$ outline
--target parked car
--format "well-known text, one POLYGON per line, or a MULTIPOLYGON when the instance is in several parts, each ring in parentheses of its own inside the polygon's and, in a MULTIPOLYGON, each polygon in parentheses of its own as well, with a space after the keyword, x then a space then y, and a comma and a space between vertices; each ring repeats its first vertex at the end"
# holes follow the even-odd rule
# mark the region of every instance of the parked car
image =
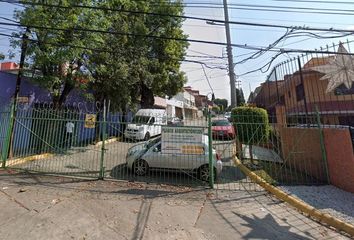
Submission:
POLYGON ((161 134, 161 126, 166 124, 166 111, 159 109, 140 109, 133 118, 132 123, 128 124, 128 125, 124 133, 124 137, 129 139, 140 140, 149 140, 150 138, 161 134))
POLYGON ((231 116, 231 112, 225 112, 224 117, 230 121, 231 123, 232 119, 231 116))
POLYGON ((167 125, 170 126, 183 126, 183 122, 180 118, 176 117, 170 117, 172 118, 167 118, 167 125))
POLYGON ((235 132, 235 130, 233 126, 227 119, 223 118, 219 119, 216 119, 212 120, 212 135, 214 139, 220 139, 224 140, 228 139, 234 139, 236 135, 235 132))
MULTIPOLYGON (((203 148, 203 152, 199 154, 170 154, 161 152, 161 137, 158 137, 149 141, 135 145, 129 149, 126 157, 128 169, 132 170, 136 175, 141 176, 146 175, 151 170, 159 170, 175 171, 181 170, 197 174, 199 179, 205 181, 209 181, 209 164, 208 141, 208 136, 203 135, 203 142, 201 145, 203 148)), ((222 162, 219 155, 217 154, 215 149, 213 149, 213 161, 215 177, 221 173, 222 169, 222 162)))

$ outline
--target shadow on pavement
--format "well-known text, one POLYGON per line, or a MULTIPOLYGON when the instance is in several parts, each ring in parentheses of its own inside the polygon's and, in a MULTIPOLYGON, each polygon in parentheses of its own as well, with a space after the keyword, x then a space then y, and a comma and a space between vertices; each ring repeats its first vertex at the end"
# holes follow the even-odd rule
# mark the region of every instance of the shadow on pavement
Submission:
POLYGON ((207 186, 207 183, 202 181, 198 179, 195 173, 184 172, 176 170, 177 171, 157 170, 150 171, 146 176, 137 176, 131 171, 127 168, 126 164, 121 164, 116 166, 110 171, 110 175, 113 179, 130 181, 133 182, 139 182, 159 184, 164 184, 181 185, 190 187, 207 186))

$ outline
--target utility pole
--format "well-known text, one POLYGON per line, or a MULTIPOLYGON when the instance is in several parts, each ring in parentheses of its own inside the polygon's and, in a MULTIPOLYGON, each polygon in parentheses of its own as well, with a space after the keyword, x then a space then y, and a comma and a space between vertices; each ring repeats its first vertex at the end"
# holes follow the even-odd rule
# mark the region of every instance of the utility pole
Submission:
POLYGON ((233 108, 237 106, 236 91, 236 79, 234 71, 234 66, 232 50, 231 41, 229 19, 228 11, 227 0, 223 0, 224 9, 225 25, 226 36, 227 44, 228 64, 229 75, 230 79, 231 99, 231 107, 233 108))
POLYGON ((11 133, 9 141, 8 157, 12 157, 13 155, 13 144, 14 136, 15 122, 17 111, 17 103, 19 95, 23 72, 24 67, 24 63, 27 49, 29 36, 31 30, 27 27, 25 32, 22 37, 21 53, 20 60, 19 68, 17 77, 15 89, 13 99, 13 112, 11 121, 10 126, 10 133, 11 133))

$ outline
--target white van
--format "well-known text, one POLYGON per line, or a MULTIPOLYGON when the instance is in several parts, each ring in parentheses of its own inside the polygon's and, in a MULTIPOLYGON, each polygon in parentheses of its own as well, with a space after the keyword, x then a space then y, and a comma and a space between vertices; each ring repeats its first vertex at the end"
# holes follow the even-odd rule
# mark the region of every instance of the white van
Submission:
POLYGON ((133 139, 138 140, 148 140, 152 137, 161 134, 161 125, 166 125, 166 110, 158 109, 140 109, 133 118, 132 123, 128 124, 128 125, 124 133, 125 138, 133 139))

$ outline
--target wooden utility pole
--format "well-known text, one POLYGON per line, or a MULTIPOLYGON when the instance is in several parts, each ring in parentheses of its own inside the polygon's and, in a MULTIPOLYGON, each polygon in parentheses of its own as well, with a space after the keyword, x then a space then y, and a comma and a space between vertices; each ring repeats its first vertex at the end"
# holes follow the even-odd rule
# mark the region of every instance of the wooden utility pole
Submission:
POLYGON ((228 67, 230 80, 231 106, 232 108, 237 107, 236 88, 236 79, 234 71, 234 66, 232 48, 231 43, 231 39, 229 21, 228 8, 227 4, 227 0, 223 0, 224 9, 225 25, 226 36, 227 44, 228 65, 228 67))

